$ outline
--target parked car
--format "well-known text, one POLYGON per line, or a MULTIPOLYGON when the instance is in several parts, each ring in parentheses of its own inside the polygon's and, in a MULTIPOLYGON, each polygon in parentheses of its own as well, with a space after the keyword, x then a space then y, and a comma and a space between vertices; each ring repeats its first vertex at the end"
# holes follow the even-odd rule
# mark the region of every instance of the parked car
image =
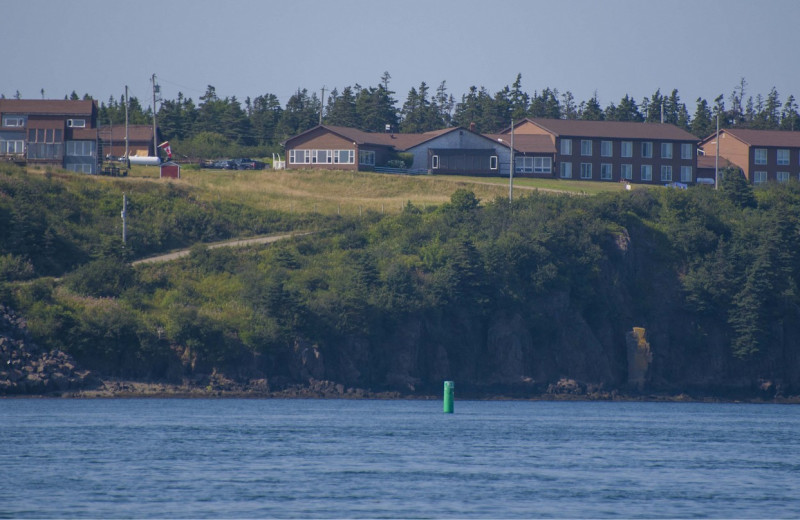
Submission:
POLYGON ((241 158, 233 160, 239 170, 260 170, 266 167, 265 163, 247 158, 241 158))
POLYGON ((234 170, 239 169, 235 161, 226 159, 220 160, 213 162, 211 167, 217 169, 230 170, 234 170))

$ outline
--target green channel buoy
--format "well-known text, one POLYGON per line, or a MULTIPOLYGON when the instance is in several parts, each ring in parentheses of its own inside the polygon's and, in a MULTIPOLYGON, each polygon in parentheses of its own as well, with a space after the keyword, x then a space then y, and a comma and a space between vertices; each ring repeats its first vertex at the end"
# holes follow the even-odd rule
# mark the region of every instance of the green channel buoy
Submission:
POLYGON ((454 381, 445 381, 444 384, 443 409, 444 413, 454 413, 454 381))

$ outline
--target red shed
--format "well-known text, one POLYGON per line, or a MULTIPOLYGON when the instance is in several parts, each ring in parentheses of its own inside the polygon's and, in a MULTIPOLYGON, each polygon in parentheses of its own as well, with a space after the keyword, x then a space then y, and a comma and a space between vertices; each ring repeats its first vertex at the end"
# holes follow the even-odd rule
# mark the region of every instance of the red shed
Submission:
POLYGON ((160 178, 167 178, 180 179, 180 164, 170 161, 167 162, 162 164, 160 168, 160 178))

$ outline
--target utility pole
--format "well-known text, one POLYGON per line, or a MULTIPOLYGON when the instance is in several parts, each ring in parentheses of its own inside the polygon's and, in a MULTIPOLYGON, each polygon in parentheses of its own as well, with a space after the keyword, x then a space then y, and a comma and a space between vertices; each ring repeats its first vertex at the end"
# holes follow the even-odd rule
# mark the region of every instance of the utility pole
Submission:
POLYGON ((156 84, 156 77, 155 72, 151 78, 152 83, 153 97, 153 139, 154 153, 157 158, 158 156, 157 130, 156 117, 156 111, 157 94, 160 90, 160 86, 156 84))
POLYGON ((323 120, 324 100, 324 96, 326 88, 324 85, 321 90, 321 104, 319 118, 319 125, 322 125, 323 120))
POLYGON ((122 221, 122 241, 124 245, 126 242, 126 214, 127 200, 126 195, 127 194, 123 193, 123 202, 121 215, 122 221))
POLYGON ((128 110, 128 87, 126 84, 125 89, 125 149, 124 156, 126 161, 129 161, 128 157, 129 155, 129 133, 128 127, 129 129, 128 110))
POLYGON ((513 117, 511 120, 511 134, 510 157, 509 182, 509 204, 513 203, 513 185, 514 163, 514 128, 513 117))
POLYGON ((716 142, 715 165, 715 189, 718 189, 719 185, 719 149, 720 145, 719 132, 719 107, 717 111, 716 126, 716 142))

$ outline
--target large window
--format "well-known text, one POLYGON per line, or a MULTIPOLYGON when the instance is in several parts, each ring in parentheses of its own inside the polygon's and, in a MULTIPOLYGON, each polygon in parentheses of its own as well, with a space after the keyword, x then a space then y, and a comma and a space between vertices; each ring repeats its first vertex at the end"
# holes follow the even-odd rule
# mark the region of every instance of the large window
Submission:
POLYGON ((621 151, 620 153, 621 157, 629 158, 632 157, 632 141, 622 141, 621 144, 621 151))
POLYGON ((620 174, 622 179, 628 180, 632 180, 632 164, 623 164, 621 165, 620 166, 620 174))
POLYGON ((641 180, 644 181, 652 181, 652 165, 643 164, 645 165, 641 165, 641 180))
POLYGON ((767 172, 765 171, 755 171, 753 175, 753 180, 754 184, 762 184, 767 182, 767 172))
POLYGON ((665 143, 661 143, 661 158, 667 159, 671 159, 673 156, 673 144, 668 142, 663 142, 665 143))
POLYGON ((517 156, 515 159, 515 172, 520 173, 552 173, 552 157, 521 157, 517 156))
POLYGON ((767 165, 767 149, 763 148, 755 148, 754 151, 754 163, 758 165, 767 165))
POLYGON ((316 163, 320 164, 331 163, 332 161, 332 155, 330 150, 314 150, 312 153, 312 163, 316 163))
POLYGON ((601 165, 601 180, 610 180, 612 179, 613 171, 612 164, 604 163, 602 164, 601 165))
POLYGON ((66 141, 66 156, 95 156, 96 143, 93 141, 66 141))
POLYGON ((653 143, 651 142, 642 142, 641 145, 641 157, 646 158, 652 158, 653 154, 653 143))
POLYGON ((613 157, 613 145, 612 141, 603 140, 601 143, 601 157, 613 157))
POLYGON ((63 140, 63 130, 59 129, 44 129, 41 128, 37 129, 29 129, 28 134, 28 143, 61 143, 63 140))
POLYGON ((0 154, 15 155, 19 155, 23 154, 24 148, 24 140, 0 140, 0 154))
POLYGON ((581 140, 581 155, 584 156, 592 156, 593 152, 592 147, 592 141, 590 140, 581 140))
POLYGON ((789 149, 777 149, 777 165, 789 165, 790 161, 790 154, 789 149))
POLYGON ((681 174, 680 172, 681 179, 680 177, 681 182, 692 182, 693 178, 692 166, 681 166, 681 174))
MULTIPOLYGON (((334 150, 334 162, 342 164, 352 164, 354 161, 354 150, 334 150)), ((374 155, 373 157, 373 165, 374 163, 374 155)))
POLYGON ((370 150, 359 150, 359 164, 363 165, 374 166, 375 164, 375 152, 370 150))
POLYGON ((560 145, 561 151, 561 155, 572 155, 572 140, 570 139, 561 139, 561 143, 560 145))
POLYGON ((778 182, 784 183, 789 181, 790 176, 789 172, 777 172, 776 174, 776 178, 778 182))
POLYGON ((2 120, 2 126, 9 127, 20 127, 25 126, 25 116, 4 116, 2 120))
POLYGON ((693 145, 690 143, 682 143, 681 146, 681 159, 687 159, 689 160, 693 158, 693 145))
POLYGON ((310 150, 291 149, 289 155, 289 162, 292 164, 305 164, 310 163, 310 150))
POLYGON ((661 177, 660 177, 662 182, 671 182, 672 180, 672 166, 670 165, 662 165, 661 168, 661 177))
POLYGON ((572 178, 572 163, 570 162, 561 162, 560 165, 560 177, 563 178, 572 178))
POLYGON ((581 163, 580 168, 580 178, 583 179, 591 179, 592 177, 592 164, 590 163, 581 163))

